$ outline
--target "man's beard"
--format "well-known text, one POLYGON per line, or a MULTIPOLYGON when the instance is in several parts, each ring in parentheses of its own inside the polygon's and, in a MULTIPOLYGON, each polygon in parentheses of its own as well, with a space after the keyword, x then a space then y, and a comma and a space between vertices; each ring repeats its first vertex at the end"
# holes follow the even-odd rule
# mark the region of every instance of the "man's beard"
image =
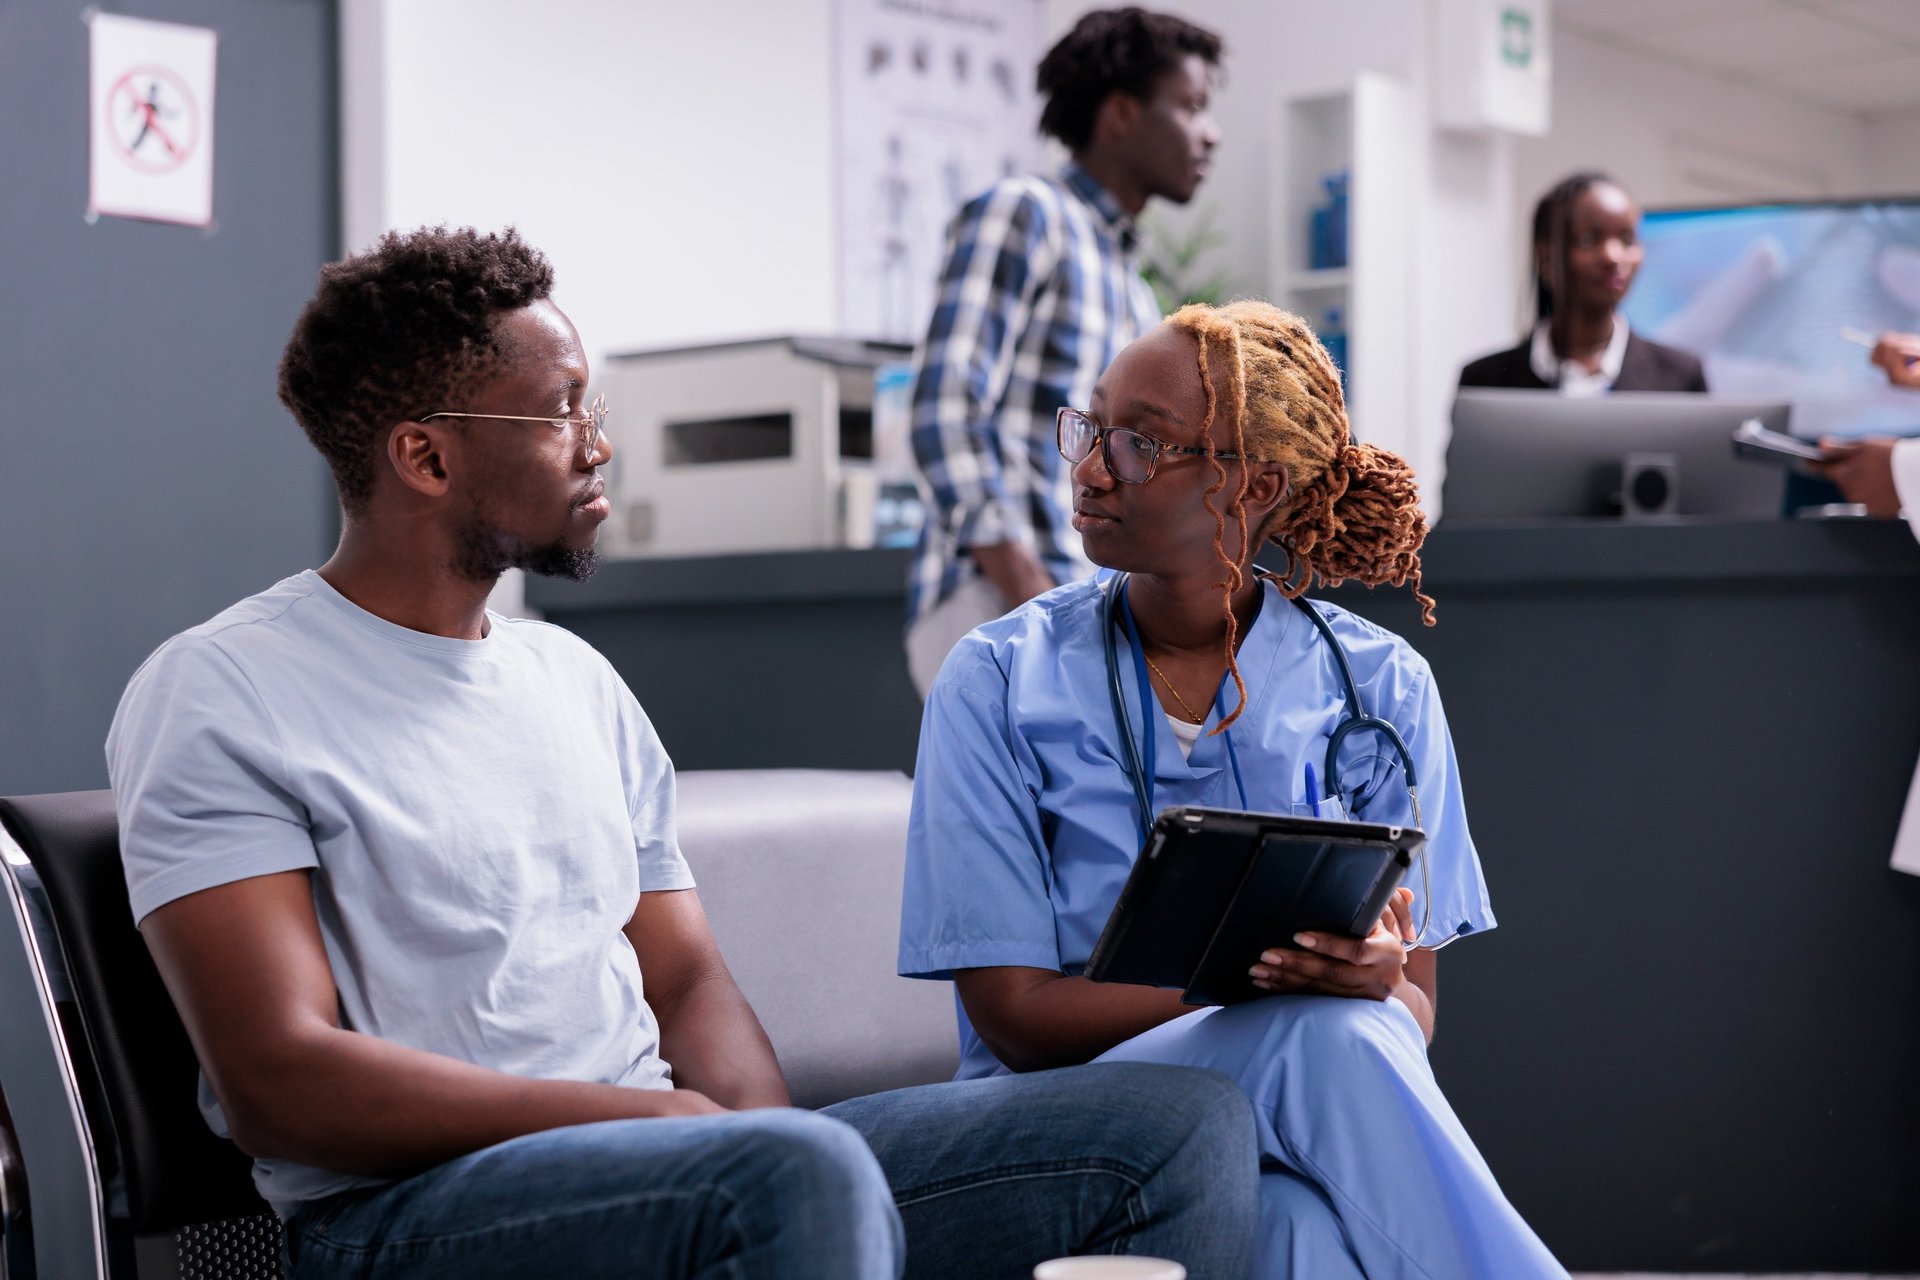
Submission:
POLYGON ((593 547, 575 549, 558 542, 534 546, 475 519, 462 529, 455 551, 454 570, 462 576, 475 581, 492 582, 508 569, 518 568, 541 576, 583 581, 592 576, 598 567, 599 555, 593 547))

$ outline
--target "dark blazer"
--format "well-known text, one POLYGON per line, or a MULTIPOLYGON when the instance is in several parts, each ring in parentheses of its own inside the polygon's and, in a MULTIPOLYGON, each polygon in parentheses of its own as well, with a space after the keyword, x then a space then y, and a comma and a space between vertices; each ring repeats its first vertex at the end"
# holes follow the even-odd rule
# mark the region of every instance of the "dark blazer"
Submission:
MULTIPOLYGON (((1685 351, 1649 341, 1630 331, 1620 371, 1612 389, 1624 391, 1708 392, 1700 359, 1685 351)), ((1534 372, 1530 363, 1531 335, 1516 347, 1477 359, 1464 367, 1458 384, 1463 388, 1474 387, 1529 389, 1549 389, 1534 372)))

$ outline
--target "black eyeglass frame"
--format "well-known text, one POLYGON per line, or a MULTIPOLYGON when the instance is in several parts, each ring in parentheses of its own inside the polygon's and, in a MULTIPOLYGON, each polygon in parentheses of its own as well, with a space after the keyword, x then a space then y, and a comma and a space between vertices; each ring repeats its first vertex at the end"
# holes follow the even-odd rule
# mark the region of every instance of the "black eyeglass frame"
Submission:
POLYGON ((1063 406, 1056 412, 1056 446, 1064 460, 1076 465, 1099 448, 1107 471, 1120 483, 1143 484, 1152 479, 1161 453, 1208 457, 1230 461, 1268 462, 1272 460, 1227 451, 1171 444, 1140 431, 1103 426, 1087 412, 1063 406), (1111 442, 1115 436, 1144 441, 1153 446, 1153 452, 1146 458, 1146 474, 1138 480, 1121 474, 1115 466, 1111 442), (1067 450, 1065 435, 1070 419, 1083 423, 1092 435, 1087 450, 1076 458, 1067 450))

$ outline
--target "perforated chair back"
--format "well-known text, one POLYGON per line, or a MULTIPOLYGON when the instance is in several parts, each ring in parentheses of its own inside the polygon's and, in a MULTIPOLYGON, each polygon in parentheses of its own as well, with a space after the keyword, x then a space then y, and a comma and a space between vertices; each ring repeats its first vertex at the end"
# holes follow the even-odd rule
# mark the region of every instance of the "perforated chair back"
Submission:
POLYGON ((132 1232, 139 1235, 173 1232, 270 1212, 253 1187, 248 1157, 209 1130, 196 1107, 198 1060, 133 920, 118 849, 117 825, 111 792, 102 790, 0 799, 0 822, 23 850, 44 887, 79 1014, 118 1141, 132 1232))

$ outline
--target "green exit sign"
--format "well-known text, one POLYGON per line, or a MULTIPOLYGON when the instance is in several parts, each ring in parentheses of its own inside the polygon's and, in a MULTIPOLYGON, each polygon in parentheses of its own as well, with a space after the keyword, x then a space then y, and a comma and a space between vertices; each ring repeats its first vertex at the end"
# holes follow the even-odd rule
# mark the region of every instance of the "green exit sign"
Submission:
POLYGON ((1500 16, 1501 57, 1503 62, 1516 68, 1525 69, 1531 65, 1534 56, 1533 15, 1529 9, 1511 5, 1503 9, 1500 16))

